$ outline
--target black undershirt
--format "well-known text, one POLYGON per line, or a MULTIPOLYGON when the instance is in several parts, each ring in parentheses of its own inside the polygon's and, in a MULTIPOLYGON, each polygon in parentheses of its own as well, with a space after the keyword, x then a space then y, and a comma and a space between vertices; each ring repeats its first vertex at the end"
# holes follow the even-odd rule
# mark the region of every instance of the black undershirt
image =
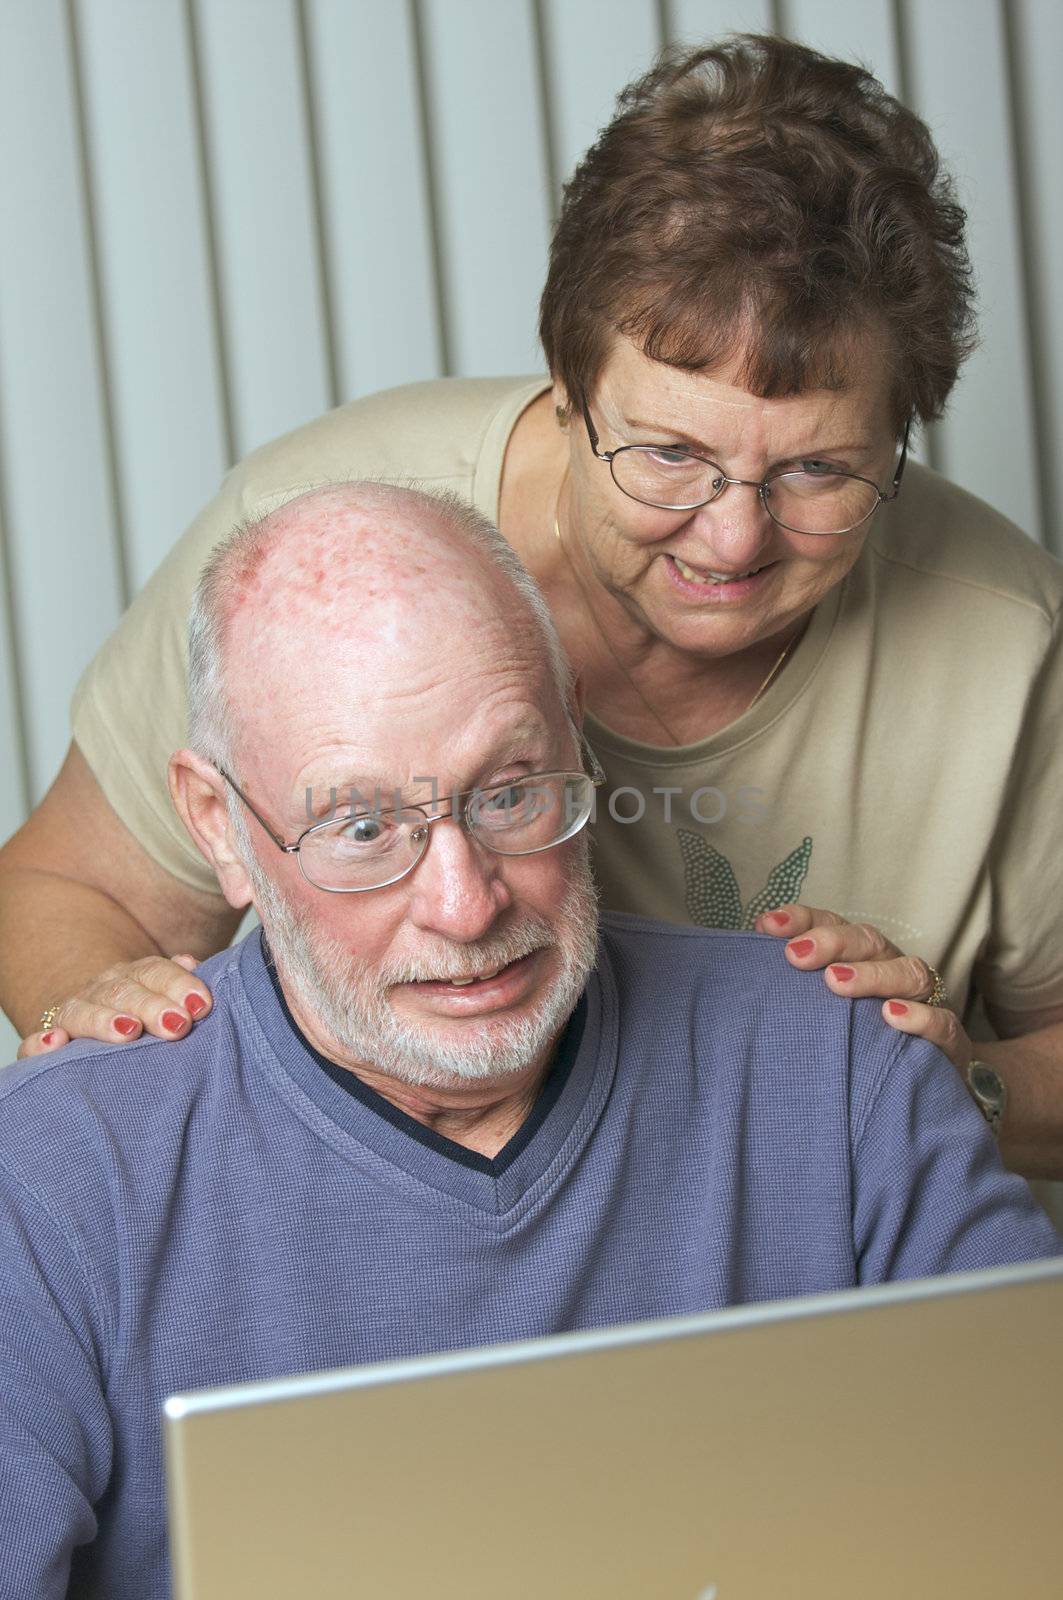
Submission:
POLYGON ((586 1018, 586 998, 582 995, 565 1027, 531 1112, 513 1136, 493 1159, 447 1138, 405 1113, 365 1083, 353 1072, 322 1055, 305 1037, 291 1013, 282 990, 266 939, 263 932, 260 936, 264 961, 283 1016, 299 1044, 317 1063, 331 1080, 397 1129, 425 1146, 462 1165, 490 1176, 501 1176, 528 1145, 560 1096, 578 1053, 586 1018))

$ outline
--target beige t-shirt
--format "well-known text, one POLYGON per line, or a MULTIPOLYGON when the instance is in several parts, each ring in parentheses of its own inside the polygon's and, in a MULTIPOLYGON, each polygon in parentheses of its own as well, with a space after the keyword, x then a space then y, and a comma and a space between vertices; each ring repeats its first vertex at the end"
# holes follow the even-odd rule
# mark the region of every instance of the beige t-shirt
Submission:
MULTIPOLYGON (((872 924, 940 969, 961 1009, 975 989, 991 1002, 1018 1011, 1063 1003, 1063 682, 1059 636, 1063 567, 986 505, 913 463, 898 501, 879 512, 864 550, 848 578, 821 603, 785 669, 752 709, 709 739, 677 750, 659 750, 619 736, 589 717, 587 732, 610 781, 599 797, 594 859, 606 906, 711 926, 748 927, 757 912, 796 898, 872 924)), ((231 528, 318 484, 363 477, 456 493, 496 520, 504 448, 519 414, 546 385, 539 379, 431 381, 356 401, 259 450, 237 467, 145 588, 79 684, 73 708, 73 734, 113 807, 148 852, 181 881, 209 891, 217 885, 170 807, 164 775, 168 756, 184 742, 185 625, 189 601, 202 561, 231 528)))

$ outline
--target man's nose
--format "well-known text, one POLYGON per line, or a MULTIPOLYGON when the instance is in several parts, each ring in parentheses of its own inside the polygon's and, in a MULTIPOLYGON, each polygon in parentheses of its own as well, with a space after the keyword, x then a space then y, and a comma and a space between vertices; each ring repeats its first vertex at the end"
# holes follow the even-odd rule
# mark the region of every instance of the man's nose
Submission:
POLYGON ((512 898, 501 872, 502 859, 478 844, 454 818, 442 818, 431 825, 428 847, 413 876, 410 916, 415 925, 458 942, 471 942, 484 936, 512 898))

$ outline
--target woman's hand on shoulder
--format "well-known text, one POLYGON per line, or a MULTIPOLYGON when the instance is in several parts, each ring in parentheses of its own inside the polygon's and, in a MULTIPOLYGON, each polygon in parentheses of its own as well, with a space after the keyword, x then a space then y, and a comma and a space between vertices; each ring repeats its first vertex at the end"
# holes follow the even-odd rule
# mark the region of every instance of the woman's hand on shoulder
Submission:
POLYGON ((926 1004, 935 987, 935 973, 923 958, 903 952, 870 924, 848 922, 831 911, 793 903, 759 915, 755 924, 757 930, 786 940, 785 956, 799 970, 821 970, 830 990, 846 998, 882 997, 882 1017, 895 1030, 922 1037, 942 1050, 961 1074, 965 1074, 973 1055, 973 1046, 957 1015, 945 1006, 926 1004))
POLYGON ((199 961, 188 953, 172 957, 152 956, 107 968, 77 994, 51 1006, 50 1026, 23 1038, 17 1054, 21 1058, 50 1052, 76 1039, 92 1039, 111 1044, 129 1043, 146 1033, 169 1042, 186 1037, 195 1021, 207 1015, 213 1002, 210 991, 200 979, 190 976, 199 961))

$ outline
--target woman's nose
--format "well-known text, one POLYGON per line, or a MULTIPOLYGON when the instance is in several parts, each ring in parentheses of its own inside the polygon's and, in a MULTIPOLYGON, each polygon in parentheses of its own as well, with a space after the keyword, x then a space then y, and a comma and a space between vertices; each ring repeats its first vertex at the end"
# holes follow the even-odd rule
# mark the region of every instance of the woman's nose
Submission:
POLYGON ((744 571, 764 549, 773 537, 775 525, 769 515, 760 496, 758 483, 742 480, 727 479, 717 498, 697 510, 698 528, 713 555, 729 568, 744 571))

